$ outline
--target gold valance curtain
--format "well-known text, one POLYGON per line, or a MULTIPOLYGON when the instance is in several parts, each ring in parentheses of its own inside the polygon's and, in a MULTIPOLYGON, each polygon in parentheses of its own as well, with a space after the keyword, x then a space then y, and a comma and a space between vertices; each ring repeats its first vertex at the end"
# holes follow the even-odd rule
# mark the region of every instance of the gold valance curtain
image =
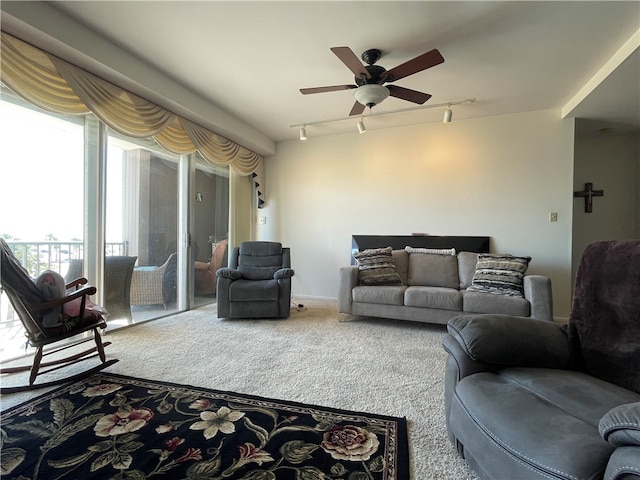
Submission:
POLYGON ((137 138, 153 137, 160 145, 176 154, 187 154, 197 151, 209 162, 216 165, 229 165, 237 174, 250 175, 261 165, 263 157, 235 143, 167 110, 41 50, 2 31, 1 80, 6 86, 31 103, 43 109, 57 113, 70 114, 85 114, 91 112, 117 133, 137 138))

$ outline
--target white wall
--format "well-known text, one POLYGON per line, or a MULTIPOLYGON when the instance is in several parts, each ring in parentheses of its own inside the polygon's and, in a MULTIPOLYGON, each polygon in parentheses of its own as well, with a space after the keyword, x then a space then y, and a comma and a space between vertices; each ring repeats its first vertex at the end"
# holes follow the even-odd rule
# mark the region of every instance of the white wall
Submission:
POLYGON ((640 135, 634 135, 614 136, 604 135, 576 139, 575 146, 574 191, 583 190, 585 183, 592 182, 594 190, 604 190, 604 196, 593 198, 593 211, 589 213, 584 212, 584 198, 574 199, 573 228, 573 270, 575 275, 581 253, 589 243, 602 240, 640 239, 640 135))
POLYGON ((257 239, 280 241, 291 248, 294 270, 293 293, 298 296, 336 298, 339 267, 350 263, 351 234, 407 235, 416 232, 438 235, 490 235, 492 251, 533 256, 529 272, 549 275, 553 281, 555 317, 568 317, 570 303, 573 163, 573 120, 561 120, 555 110, 529 113, 371 131, 361 135, 357 133, 279 143, 277 154, 266 159, 267 204, 259 215, 266 217, 266 224, 257 226, 257 239), (549 223, 549 214, 558 211, 558 223, 549 223))

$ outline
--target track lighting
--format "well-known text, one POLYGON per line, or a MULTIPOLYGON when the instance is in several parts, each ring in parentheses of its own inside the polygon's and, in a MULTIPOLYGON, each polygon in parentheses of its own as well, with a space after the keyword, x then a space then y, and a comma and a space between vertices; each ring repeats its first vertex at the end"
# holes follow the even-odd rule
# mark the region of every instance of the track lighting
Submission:
MULTIPOLYGON (((372 113, 368 114, 367 117, 375 117, 406 112, 446 107, 443 118, 443 123, 451 123, 453 114, 451 106, 474 103, 477 99, 473 98, 469 98, 467 99, 423 106, 419 106, 410 108, 372 113)), ((324 120, 308 121, 303 124, 302 123, 291 125, 289 127, 296 128, 300 127, 300 140, 306 140, 306 126, 313 125, 319 125, 344 121, 352 121, 354 116, 335 118, 324 120)), ((363 134, 366 130, 363 120, 363 117, 361 117, 357 124, 358 132, 363 134)))
POLYGON ((443 123, 451 123, 452 119, 452 111, 450 107, 450 105, 448 105, 446 110, 445 110, 443 119, 443 123))

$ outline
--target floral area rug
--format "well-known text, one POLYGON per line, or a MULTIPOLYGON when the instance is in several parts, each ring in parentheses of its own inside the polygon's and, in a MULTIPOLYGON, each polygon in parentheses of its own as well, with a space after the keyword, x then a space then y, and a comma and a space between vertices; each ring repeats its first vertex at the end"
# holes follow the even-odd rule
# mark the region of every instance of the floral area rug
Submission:
POLYGON ((401 480, 409 478, 406 419, 339 410, 175 384, 170 384, 113 374, 100 373, 83 380, 60 388, 1 413, 1 449, 0 456, 2 479, 177 479, 200 480, 218 479, 233 480, 401 480))

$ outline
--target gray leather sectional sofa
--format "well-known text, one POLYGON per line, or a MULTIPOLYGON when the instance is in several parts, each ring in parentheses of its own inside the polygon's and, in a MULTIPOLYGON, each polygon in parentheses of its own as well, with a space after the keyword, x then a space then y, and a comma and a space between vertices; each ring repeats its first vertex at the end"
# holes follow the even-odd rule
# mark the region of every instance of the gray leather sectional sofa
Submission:
POLYGON ((456 255, 441 255, 409 252, 405 250, 393 250, 392 254, 397 272, 403 284, 395 285, 359 285, 359 267, 355 265, 341 267, 339 274, 338 308, 340 313, 361 316, 368 316, 444 324, 450 319, 462 313, 489 313, 506 314, 543 320, 553 320, 551 282, 548 277, 540 275, 524 275, 524 297, 493 294, 466 290, 472 285, 479 253, 459 251, 456 255))
POLYGON ((449 354, 445 374, 445 407, 449 437, 460 454, 482 479, 527 480, 640 480, 640 241, 598 242, 586 248, 578 270, 571 314, 567 325, 516 318, 505 315, 476 315, 460 316, 450 321, 443 345, 449 354))

